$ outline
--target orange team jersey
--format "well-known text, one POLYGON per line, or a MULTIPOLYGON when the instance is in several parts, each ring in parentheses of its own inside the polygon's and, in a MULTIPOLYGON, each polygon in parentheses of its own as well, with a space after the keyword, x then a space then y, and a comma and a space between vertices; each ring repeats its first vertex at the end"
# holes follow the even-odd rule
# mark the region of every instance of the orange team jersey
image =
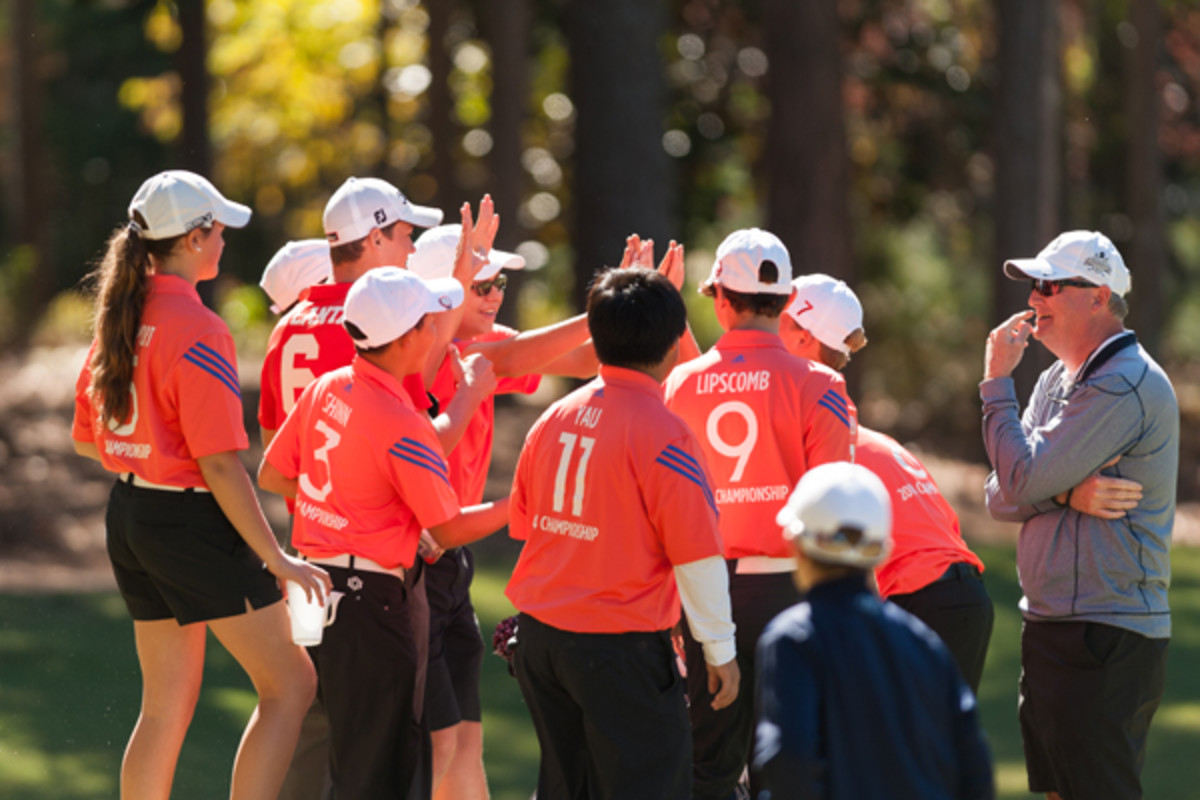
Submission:
POLYGON ((856 410, 846 394, 843 377, 826 367, 789 354, 778 335, 752 330, 733 330, 725 333, 708 353, 678 366, 664 383, 667 406, 688 422, 699 441, 714 477, 715 498, 720 509, 720 527, 727 559, 755 556, 791 557, 791 547, 781 537, 774 517, 805 471, 825 462, 852 460, 856 428, 856 410))
POLYGON ((935 581, 954 563, 965 562, 984 570, 983 562, 968 549, 961 536, 958 518, 920 461, 888 435, 860 427, 857 452, 858 462, 871 470, 883 481, 891 496, 893 527, 893 549, 886 560, 875 569, 880 594, 885 597, 917 591, 935 581))
POLYGON ((680 603, 672 567, 721 554, 715 506, 702 453, 686 424, 663 405, 661 387, 651 376, 631 370, 602 365, 599 377, 551 406, 531 429, 517 466, 510 510, 510 535, 526 541, 505 593, 518 609, 549 625, 572 632, 603 633, 667 630, 680 619, 680 603))
POLYGON ((196 459, 212 454, 247 449, 248 443, 244 422, 234 345, 226 324, 202 303, 193 285, 176 275, 149 275, 149 288, 135 345, 130 416, 120 425, 104 423, 90 393, 90 363, 95 341, 77 381, 72 439, 97 445, 102 465, 111 472, 131 472, 152 483, 182 487, 206 487, 196 459))
POLYGON ((287 478, 299 478, 292 541, 298 552, 313 559, 348 554, 369 558, 386 567, 412 566, 421 529, 443 524, 459 512, 459 504, 449 481, 443 453, 428 416, 414 407, 410 394, 399 380, 357 355, 351 365, 322 375, 307 388, 269 446, 265 458, 287 478))
MULTIPOLYGON (((500 378, 493 394, 480 404, 470 420, 459 442, 448 455, 451 483, 455 488, 463 505, 473 505, 482 502, 492 453, 494 421, 494 395, 510 393, 530 394, 537 390, 542 376, 535 374, 500 378)), ((457 389, 453 377, 448 354, 438 371, 430 390, 442 408, 449 404, 457 389)), ((517 331, 497 325, 491 333, 466 341, 456 342, 463 351, 473 343, 500 341, 517 335, 517 331)))
MULTIPOLYGON (((356 353, 353 342, 343 326, 345 298, 352 284, 348 283, 316 284, 304 290, 297 305, 278 322, 270 337, 261 375, 261 390, 258 413, 259 424, 266 430, 278 430, 302 392, 312 381, 328 372, 348 365, 356 353)), ((420 375, 415 374, 406 378, 405 383, 417 408, 423 410, 430 407, 420 375)))

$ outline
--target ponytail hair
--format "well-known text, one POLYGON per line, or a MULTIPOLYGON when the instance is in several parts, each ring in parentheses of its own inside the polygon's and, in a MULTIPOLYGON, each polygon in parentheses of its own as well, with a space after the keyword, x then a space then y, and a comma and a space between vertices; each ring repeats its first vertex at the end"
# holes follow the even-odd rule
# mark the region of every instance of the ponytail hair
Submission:
POLYGON ((146 221, 135 211, 130 222, 117 228, 109 238, 104 256, 91 276, 97 288, 95 309, 96 345, 90 362, 91 378, 90 388, 94 404, 98 404, 102 419, 109 424, 123 422, 131 412, 131 392, 137 336, 140 330, 142 314, 148 292, 151 257, 164 258, 172 251, 180 237, 158 240, 143 239, 141 232, 146 221))

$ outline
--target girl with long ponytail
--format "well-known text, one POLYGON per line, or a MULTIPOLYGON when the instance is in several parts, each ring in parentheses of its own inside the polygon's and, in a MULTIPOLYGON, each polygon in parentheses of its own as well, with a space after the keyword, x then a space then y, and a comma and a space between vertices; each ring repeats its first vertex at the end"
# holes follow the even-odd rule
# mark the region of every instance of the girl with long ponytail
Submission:
POLYGON ((107 545, 117 582, 133 621, 143 687, 141 712, 126 749, 121 771, 122 800, 168 800, 177 761, 201 686, 206 633, 210 629, 248 673, 260 696, 234 761, 231 798, 274 798, 280 787, 305 714, 315 691, 315 673, 306 652, 291 641, 279 581, 294 580, 308 592, 326 593, 331 586, 326 572, 282 553, 266 521, 237 452, 247 446, 232 338, 224 322, 201 303, 194 285, 218 274, 225 227, 243 228, 251 210, 228 200, 203 177, 186 171, 168 171, 146 180, 129 206, 129 222, 114 231, 96 273, 96 337, 76 386, 75 449, 117 474, 106 514, 107 545))

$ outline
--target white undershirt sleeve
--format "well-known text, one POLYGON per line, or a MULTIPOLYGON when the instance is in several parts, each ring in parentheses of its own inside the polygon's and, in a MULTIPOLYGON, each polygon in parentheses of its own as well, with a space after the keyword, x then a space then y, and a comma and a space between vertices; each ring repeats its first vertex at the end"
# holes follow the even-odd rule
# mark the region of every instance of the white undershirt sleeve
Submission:
POLYGON ((692 635, 702 646, 707 664, 715 666, 722 665, 736 658, 735 626, 732 620, 727 564, 719 555, 673 567, 681 600, 692 635))

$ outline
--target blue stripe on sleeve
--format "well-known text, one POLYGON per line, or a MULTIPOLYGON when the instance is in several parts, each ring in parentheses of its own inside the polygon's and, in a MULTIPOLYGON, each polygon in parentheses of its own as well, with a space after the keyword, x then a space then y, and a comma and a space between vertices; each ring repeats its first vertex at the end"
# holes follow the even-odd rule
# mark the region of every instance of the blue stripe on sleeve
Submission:
MULTIPOLYGON (((832 393, 827 392, 818 403, 830 411, 846 426, 850 428, 849 412, 844 406, 830 399, 832 393)), ((836 398, 838 396, 832 395, 836 398)))
POLYGON ((234 384, 238 383, 238 375, 230 363, 219 353, 215 350, 201 342, 197 342, 190 350, 203 357, 206 356, 205 360, 224 373, 234 384))
POLYGON ((215 377, 228 387, 239 399, 241 398, 240 389, 236 381, 232 380, 224 373, 197 355, 191 350, 184 354, 184 359, 194 364, 215 377))
POLYGON ((410 438, 405 437, 400 442, 394 443, 388 452, 393 456, 433 472, 449 484, 448 469, 446 463, 430 448, 410 438))
POLYGON ((823 399, 829 400, 839 408, 844 411, 848 409, 848 400, 833 390, 827 390, 823 397, 823 399))
POLYGON ((712 491, 704 477, 703 473, 695 459, 683 451, 673 446, 667 446, 657 458, 657 462, 678 473, 699 486, 709 506, 715 513, 719 513, 712 491))

